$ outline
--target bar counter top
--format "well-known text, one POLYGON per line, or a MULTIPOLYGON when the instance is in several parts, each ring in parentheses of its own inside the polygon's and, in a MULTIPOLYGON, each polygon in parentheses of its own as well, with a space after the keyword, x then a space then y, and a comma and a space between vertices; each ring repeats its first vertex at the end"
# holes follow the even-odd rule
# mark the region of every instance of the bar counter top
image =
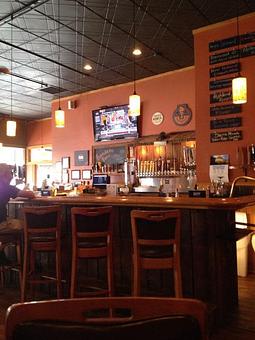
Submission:
POLYGON ((255 205, 255 195, 231 198, 202 198, 180 197, 166 197, 144 196, 134 196, 130 195, 122 196, 108 196, 110 195, 100 196, 93 195, 87 194, 89 195, 75 196, 59 196, 53 197, 49 196, 45 197, 37 197, 32 200, 39 203, 60 204, 68 205, 79 204, 89 205, 93 204, 100 205, 127 206, 152 207, 191 209, 220 209, 235 210, 249 206, 255 205))

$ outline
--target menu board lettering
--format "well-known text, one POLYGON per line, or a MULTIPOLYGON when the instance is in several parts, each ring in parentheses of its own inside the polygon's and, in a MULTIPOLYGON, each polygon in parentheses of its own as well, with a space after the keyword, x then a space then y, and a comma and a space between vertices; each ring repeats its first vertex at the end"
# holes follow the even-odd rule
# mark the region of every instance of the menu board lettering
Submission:
POLYGON ((232 78, 225 78, 227 79, 223 79, 211 81, 209 83, 209 88, 210 90, 214 90, 230 87, 232 86, 232 78))
POLYGON ((220 92, 216 92, 210 95, 210 103, 215 103, 228 101, 232 100, 232 90, 228 90, 230 91, 220 92))
POLYGON ((242 109, 242 107, 241 105, 231 104, 232 105, 228 105, 216 106, 210 107, 210 116, 225 115, 225 114, 240 113, 242 109))
MULTIPOLYGON (((209 45, 209 51, 212 52, 218 50, 232 47, 238 45, 238 36, 235 36, 224 39, 210 42, 209 45)), ((251 32, 242 35, 241 34, 239 39, 240 39, 239 43, 241 44, 245 44, 250 43, 255 41, 255 32, 251 32)))
POLYGON ((210 140, 212 143, 215 142, 235 141, 243 139, 242 138, 242 131, 238 130, 239 131, 234 131, 222 132, 218 133, 218 132, 211 133, 210 140))
POLYGON ((241 117, 237 117, 235 118, 229 118, 223 119, 211 120, 210 124, 210 128, 213 129, 227 128, 232 127, 238 127, 242 125, 242 119, 241 117))
POLYGON ((215 67, 210 69, 210 78, 223 75, 234 73, 238 73, 240 70, 240 63, 231 63, 233 64, 223 65, 225 66, 215 67))

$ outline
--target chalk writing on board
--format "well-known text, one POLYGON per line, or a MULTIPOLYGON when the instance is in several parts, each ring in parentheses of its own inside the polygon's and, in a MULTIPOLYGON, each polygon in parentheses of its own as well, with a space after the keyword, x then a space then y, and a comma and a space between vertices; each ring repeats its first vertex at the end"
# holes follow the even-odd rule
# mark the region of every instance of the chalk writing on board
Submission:
POLYGON ((211 134, 210 138, 211 142, 217 142, 234 141, 241 140, 242 138, 242 131, 238 130, 239 131, 234 131, 222 132, 218 133, 218 132, 211 133, 211 134))
POLYGON ((231 63, 233 64, 228 64, 223 66, 211 68, 210 71, 210 78, 218 76, 223 75, 234 73, 238 73, 240 70, 240 63, 231 63))
POLYGON ((232 78, 225 78, 227 79, 222 79, 210 81, 209 84, 209 90, 215 90, 225 88, 231 87, 232 85, 232 78))
POLYGON ((214 64, 222 62, 229 61, 234 59, 247 57, 255 55, 255 46, 253 45, 251 46, 247 46, 243 48, 225 52, 217 54, 211 55, 209 57, 209 62, 210 64, 214 64))
POLYGON ((97 148, 94 149, 94 163, 96 163, 99 161, 104 163, 105 164, 123 164, 126 157, 126 147, 127 146, 123 145, 121 146, 109 146, 97 148))
POLYGON ((219 119, 211 120, 210 123, 210 128, 213 129, 227 128, 232 127, 238 127, 242 125, 242 119, 241 117, 238 117, 234 118, 219 119))
POLYGON ((242 107, 241 105, 231 104, 232 105, 228 105, 216 106, 210 107, 210 116, 214 116, 221 115, 239 113, 242 111, 242 107))
MULTIPOLYGON (((209 45, 209 50, 210 52, 218 50, 232 47, 238 45, 238 36, 235 36, 224 39, 210 42, 209 45)), ((250 43, 255 41, 255 32, 248 32, 250 33, 243 34, 239 36, 239 43, 240 45, 250 43)))
POLYGON ((216 92, 211 94, 210 97, 210 103, 215 103, 228 101, 232 100, 232 90, 228 90, 230 91, 220 92, 216 92))

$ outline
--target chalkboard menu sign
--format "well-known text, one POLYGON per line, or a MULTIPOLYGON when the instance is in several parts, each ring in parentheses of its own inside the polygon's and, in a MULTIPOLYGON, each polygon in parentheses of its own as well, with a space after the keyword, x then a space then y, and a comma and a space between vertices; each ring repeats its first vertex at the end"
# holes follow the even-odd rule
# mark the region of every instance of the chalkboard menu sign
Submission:
POLYGON ((94 148, 94 158, 93 163, 102 162, 105 164, 123 164, 126 157, 127 150, 127 146, 125 145, 115 145, 117 146, 111 145, 107 146, 98 148, 94 148))
POLYGON ((210 103, 216 103, 220 102, 231 101, 232 99, 232 90, 223 92, 216 92, 211 94, 210 97, 210 103))
POLYGON ((225 78, 227 79, 223 79, 210 81, 209 85, 209 89, 211 90, 215 90, 225 88, 231 87, 232 85, 232 78, 225 78))
POLYGON ((232 105, 228 105, 216 106, 210 107, 210 116, 215 116, 229 114, 240 113, 242 109, 241 105, 231 104, 232 105))
POLYGON ((237 117, 235 118, 229 118, 223 119, 211 120, 210 123, 210 128, 213 129, 227 128, 234 127, 240 127, 242 124, 242 119, 241 117, 237 117))
MULTIPOLYGON (((238 45, 238 36, 235 36, 224 39, 210 42, 209 45, 209 51, 212 52, 218 50, 232 47, 238 45)), ((242 44, 246 44, 255 41, 255 32, 251 32, 239 36, 239 43, 242 44)))
POLYGON ((210 69, 210 78, 223 75, 234 73, 238 73, 240 70, 240 63, 230 63, 232 64, 223 65, 225 66, 215 67, 210 69))
POLYGON ((236 131, 232 131, 224 132, 217 133, 219 132, 211 133, 210 140, 212 143, 215 142, 235 141, 243 139, 242 138, 242 131, 240 130, 236 131))
POLYGON ((227 51, 225 52, 212 55, 209 56, 209 62, 210 64, 214 64, 231 60, 236 59, 239 57, 239 50, 237 49, 235 50, 227 51))

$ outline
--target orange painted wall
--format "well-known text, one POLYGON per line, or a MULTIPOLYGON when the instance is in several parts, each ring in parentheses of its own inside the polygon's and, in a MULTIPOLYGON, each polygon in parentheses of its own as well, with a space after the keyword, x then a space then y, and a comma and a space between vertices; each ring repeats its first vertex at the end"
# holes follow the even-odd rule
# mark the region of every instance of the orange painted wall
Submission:
POLYGON ((44 120, 40 120, 32 121, 27 123, 27 145, 30 146, 41 146, 45 144, 51 144, 52 142, 52 136, 51 119, 42 119, 44 120))
MULTIPOLYGON (((142 127, 141 132, 143 136, 158 134, 163 131, 167 132, 188 131, 195 129, 195 101, 194 88, 195 84, 194 71, 194 66, 174 72, 171 72, 157 76, 144 79, 137 82, 137 91, 141 97, 142 103, 142 127), (174 124, 172 120, 172 113, 175 109, 177 104, 187 103, 193 112, 193 119, 189 124, 183 127, 179 127, 174 124), (151 121, 152 114, 157 111, 161 111, 164 115, 164 120, 162 124, 158 126, 153 125, 151 121)), ((61 108, 65 110, 66 114, 66 120, 64 129, 55 128, 53 119, 51 122, 52 135, 53 157, 54 162, 59 161, 64 156, 71 156, 71 168, 74 168, 74 150, 90 150, 90 164, 92 161, 92 145, 102 145, 107 143, 94 143, 92 119, 92 110, 99 108, 101 106, 108 106, 128 103, 128 98, 133 89, 132 84, 124 84, 119 86, 111 87, 67 98, 61 99, 61 108), (77 108, 73 110, 68 110, 67 105, 68 99, 77 100, 77 108)), ((58 106, 58 101, 52 102, 52 113, 58 106)))
MULTIPOLYGON (((243 104, 242 113, 238 115, 231 114, 217 117, 218 118, 231 118, 237 116, 241 116, 243 120, 242 127, 239 129, 243 131, 243 140, 234 142, 224 142, 210 143, 210 119, 209 106, 210 108, 209 96, 210 92, 208 87, 209 83, 209 58, 208 45, 211 41, 224 39, 236 35, 236 19, 234 19, 220 24, 212 25, 204 29, 198 30, 194 32, 195 55, 195 79, 196 125, 197 155, 197 174, 199 182, 205 182, 209 180, 209 167, 210 155, 217 154, 230 154, 230 165, 238 166, 237 147, 246 147, 255 142, 255 56, 243 58, 240 59, 241 63, 241 74, 247 77, 248 87, 248 104, 243 104)), ((239 24, 240 34, 255 31, 255 15, 251 14, 239 18, 239 24)), ((241 168, 234 170, 230 170, 230 180, 239 175, 244 174, 241 168)), ((236 60, 233 61, 210 66, 213 67, 236 62, 236 60)), ((250 168, 247 174, 255 176, 254 170, 250 168)), ((235 130, 233 129, 220 129, 220 131, 235 130)), ((223 50, 215 51, 216 54, 225 51, 223 50)), ((231 75, 225 75, 220 78, 227 78, 231 75)), ((254 43, 249 44, 254 46, 254 43)))

